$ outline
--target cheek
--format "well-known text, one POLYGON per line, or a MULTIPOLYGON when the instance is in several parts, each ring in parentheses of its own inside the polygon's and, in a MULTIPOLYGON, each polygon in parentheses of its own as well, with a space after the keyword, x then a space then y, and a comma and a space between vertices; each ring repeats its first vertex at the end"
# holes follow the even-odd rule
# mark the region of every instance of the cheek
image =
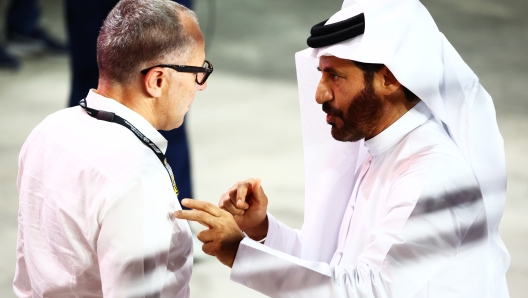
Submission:
POLYGON ((345 84, 341 84, 340 86, 336 86, 334 89, 335 95, 338 102, 338 106, 342 109, 345 109, 351 105, 356 97, 363 91, 363 88, 359 86, 356 86, 352 84, 347 85, 345 84))

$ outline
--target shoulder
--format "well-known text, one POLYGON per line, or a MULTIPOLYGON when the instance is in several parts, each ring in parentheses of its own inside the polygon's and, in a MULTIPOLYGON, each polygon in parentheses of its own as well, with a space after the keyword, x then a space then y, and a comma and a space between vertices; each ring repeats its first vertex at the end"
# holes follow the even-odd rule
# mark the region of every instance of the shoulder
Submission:
POLYGON ((478 183, 469 162, 465 158, 460 150, 438 122, 433 119, 431 119, 407 135, 397 146, 392 153, 392 157, 387 160, 390 164, 385 164, 391 168, 393 173, 392 178, 394 183, 398 184, 401 183, 406 184, 410 183, 416 187, 421 188, 426 192, 450 191, 449 189, 471 188, 478 187, 478 183))
POLYGON ((153 166, 159 170, 165 170, 155 154, 132 133, 125 128, 117 124, 98 120, 88 116, 80 107, 76 106, 53 113, 44 119, 31 133, 25 143, 21 153, 21 159, 33 155, 43 162, 47 161, 42 159, 53 160, 64 166, 71 164, 78 168, 90 169, 90 172, 96 172, 114 180, 135 168, 153 166))
POLYGON ((436 121, 429 121, 407 135, 392 153, 391 159, 384 166, 391 169, 386 181, 390 186, 388 202, 394 205, 405 204, 411 202, 415 204, 413 214, 420 214, 435 210, 451 210, 473 206, 472 217, 481 209, 481 189, 472 168, 456 145, 449 136, 436 121))
POLYGON ((467 174, 472 172, 469 164, 458 147, 439 123, 435 119, 431 119, 407 135, 398 146, 397 151, 401 155, 399 160, 414 164, 428 164, 432 167, 442 168, 450 172, 462 172, 467 174))

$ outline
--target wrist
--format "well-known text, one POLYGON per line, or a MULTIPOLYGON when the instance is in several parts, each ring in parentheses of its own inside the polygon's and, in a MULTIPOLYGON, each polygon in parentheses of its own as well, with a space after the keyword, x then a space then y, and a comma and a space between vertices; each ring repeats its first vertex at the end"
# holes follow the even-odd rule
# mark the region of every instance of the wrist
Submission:
POLYGON ((267 214, 266 216, 262 222, 262 223, 252 229, 244 230, 244 232, 247 236, 253 240, 257 241, 261 241, 267 237, 268 230, 269 224, 267 214))

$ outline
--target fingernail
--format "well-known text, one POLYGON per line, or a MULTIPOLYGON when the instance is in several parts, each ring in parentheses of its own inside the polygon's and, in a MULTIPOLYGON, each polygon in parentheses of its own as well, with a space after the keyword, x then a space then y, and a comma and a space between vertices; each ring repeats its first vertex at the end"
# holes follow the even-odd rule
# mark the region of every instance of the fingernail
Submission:
POLYGON ((176 211, 172 214, 171 215, 174 219, 174 217, 178 218, 181 214, 181 210, 178 210, 176 211))

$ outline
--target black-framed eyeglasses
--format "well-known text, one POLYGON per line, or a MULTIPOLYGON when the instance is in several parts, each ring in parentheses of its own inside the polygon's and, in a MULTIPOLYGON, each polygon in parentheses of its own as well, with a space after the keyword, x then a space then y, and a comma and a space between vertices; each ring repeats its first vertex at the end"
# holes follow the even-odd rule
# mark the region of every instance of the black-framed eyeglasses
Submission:
POLYGON ((191 66, 182 65, 166 64, 162 64, 154 66, 141 70, 141 73, 145 75, 152 69, 156 67, 161 67, 170 68, 175 70, 179 72, 192 73, 196 73, 196 83, 199 85, 203 85, 207 79, 213 71, 213 65, 209 61, 205 60, 203 67, 191 66))

